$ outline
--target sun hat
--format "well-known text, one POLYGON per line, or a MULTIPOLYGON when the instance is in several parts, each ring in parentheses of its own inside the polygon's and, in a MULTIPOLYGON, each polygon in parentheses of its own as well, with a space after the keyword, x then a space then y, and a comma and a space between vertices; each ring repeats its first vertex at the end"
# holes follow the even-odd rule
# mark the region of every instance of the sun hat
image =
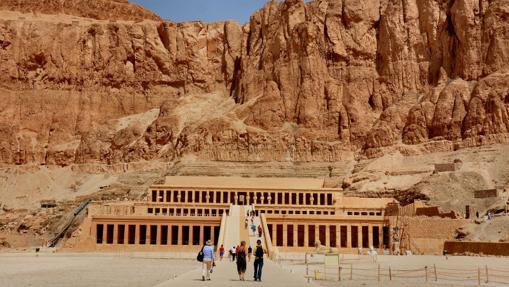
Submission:
POLYGON ((212 240, 207 240, 206 243, 207 246, 212 246, 213 245, 211 241, 212 240))

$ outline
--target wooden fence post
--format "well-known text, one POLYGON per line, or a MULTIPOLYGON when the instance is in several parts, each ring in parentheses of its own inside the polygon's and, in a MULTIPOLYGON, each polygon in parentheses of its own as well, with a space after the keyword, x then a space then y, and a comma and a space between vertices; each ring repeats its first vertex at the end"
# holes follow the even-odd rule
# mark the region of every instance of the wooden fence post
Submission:
POLYGON ((305 253, 305 257, 306 271, 306 277, 309 284, 310 281, 309 272, 308 257, 308 253, 305 253))
POLYGON ((338 277, 339 281, 341 281, 341 272, 342 268, 343 267, 339 266, 339 270, 338 277))
POLYGON ((478 267, 478 286, 482 285, 481 284, 481 277, 480 279, 481 275, 480 267, 478 267))
POLYGON ((488 267, 486 264, 485 267, 486 279, 485 283, 489 283, 489 280, 488 267))
POLYGON ((437 273, 436 266, 435 264, 433 265, 434 269, 434 273, 435 281, 438 281, 437 273))
POLYGON ((424 270, 425 272, 425 282, 428 282, 428 266, 425 266, 424 270))
POLYGON ((389 279, 392 280, 392 275, 391 266, 389 266, 389 279))
POLYGON ((354 265, 350 264, 350 280, 354 279, 353 278, 353 266, 354 265))
POLYGON ((377 280, 379 283, 380 281, 380 264, 378 264, 377 280))

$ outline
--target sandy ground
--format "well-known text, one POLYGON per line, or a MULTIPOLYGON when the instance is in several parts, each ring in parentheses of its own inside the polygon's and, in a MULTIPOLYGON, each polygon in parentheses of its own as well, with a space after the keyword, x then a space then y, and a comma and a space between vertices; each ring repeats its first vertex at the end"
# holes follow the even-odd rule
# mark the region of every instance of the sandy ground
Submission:
MULTIPOLYGON (((36 257, 34 253, 1 253, 0 258, 0 286, 18 287, 33 286, 43 287, 50 286, 95 286, 99 287, 122 286, 225 286, 246 286, 256 284, 260 286, 398 286, 404 287, 423 286, 477 286, 479 270, 480 272, 481 286, 491 286, 496 287, 509 286, 509 258, 493 257, 473 257, 451 256, 447 258, 440 256, 379 256, 377 262, 373 262, 372 258, 368 256, 345 255, 342 259, 342 281, 338 282, 338 266, 328 267, 326 273, 327 280, 312 280, 309 284, 305 283, 306 266, 303 262, 304 254, 292 254, 292 260, 282 261, 278 264, 266 262, 264 270, 264 279, 262 283, 251 282, 252 266, 248 263, 247 282, 239 282, 235 272, 235 265, 227 260, 219 262, 212 277, 212 282, 199 282, 200 276, 199 266, 193 258, 195 254, 141 253, 107 254, 97 253, 43 253, 36 257), (428 266, 428 281, 426 283, 425 266, 428 266), (393 280, 389 279, 388 270, 390 265, 393 280), (379 264, 380 265, 380 283, 377 278, 379 264), (437 281, 435 281, 434 266, 437 271, 437 281), (349 271, 353 268, 351 280, 349 271), (485 275, 488 268, 488 277, 485 275)), ((313 275, 316 269, 324 272, 323 255, 316 255, 310 259, 309 273, 313 275)))
POLYGON ((32 253, 6 253, 0 255, 0 286, 16 287, 35 286, 39 287, 70 286, 92 286, 96 287, 127 286, 161 287, 172 286, 186 287, 191 286, 225 287, 232 286, 290 286, 294 287, 317 286, 313 284, 307 284, 305 278, 282 270, 281 266, 265 259, 262 277, 262 282, 254 282, 252 278, 253 274, 253 261, 247 263, 246 282, 240 282, 236 270, 236 264, 226 259, 217 263, 212 276, 212 281, 201 282, 201 265, 191 258, 196 254, 186 253, 131 253, 121 254, 77 253, 41 254, 37 257, 32 253), (168 259, 178 257, 183 259, 168 259))
MULTIPOLYGON (((477 286, 478 280, 478 273, 480 270, 481 286, 509 286, 509 258, 497 257, 478 257, 450 256, 446 259, 442 256, 378 256, 378 261, 374 263, 371 257, 365 256, 345 255, 342 261, 342 281, 338 282, 338 266, 328 267, 326 271, 327 280, 319 280, 314 282, 322 286, 400 286, 404 287, 417 286, 477 286), (428 280, 426 283, 425 266, 428 266, 428 280), (380 265, 380 281, 378 281, 378 265, 380 265), (391 267, 392 281, 389 277, 389 267, 391 267), (488 271, 488 283, 486 283, 486 267, 488 271), (435 267, 437 271, 437 282, 435 279, 435 267), (349 278, 352 272, 352 279, 349 278), (349 268, 353 268, 351 273, 349 268)), ((303 255, 294 256, 295 261, 282 261, 281 264, 284 269, 302 276, 306 275, 306 266, 303 262, 303 255)), ((309 274, 314 274, 315 270, 325 272, 323 255, 316 255, 310 261, 309 274)))
POLYGON ((18 287, 33 286, 41 287, 50 286, 92 286, 96 287, 155 286, 197 268, 196 261, 188 259, 168 259, 165 255, 151 254, 124 254, 120 255, 110 254, 41 254, 36 258, 34 254, 9 253, 0 255, 0 286, 18 287))

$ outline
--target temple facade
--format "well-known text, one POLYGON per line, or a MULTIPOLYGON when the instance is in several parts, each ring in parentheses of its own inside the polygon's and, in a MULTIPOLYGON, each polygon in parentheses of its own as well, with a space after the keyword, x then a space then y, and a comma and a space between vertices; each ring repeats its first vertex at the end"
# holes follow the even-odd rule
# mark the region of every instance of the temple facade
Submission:
POLYGON ((218 246, 229 241, 229 237, 246 239, 245 222, 247 211, 253 211, 263 229, 265 244, 271 249, 276 249, 280 252, 301 252, 314 250, 318 247, 334 248, 346 253, 357 252, 359 248, 384 248, 390 245, 390 234, 389 221, 385 213, 388 205, 396 203, 394 199, 386 198, 369 198, 345 197, 341 189, 324 187, 324 179, 276 178, 211 177, 180 176, 167 177, 165 184, 151 186, 144 202, 129 202, 95 203, 88 206, 87 216, 82 225, 79 241, 73 248, 100 251, 197 251, 209 238, 218 246), (239 224, 234 228, 230 227, 239 224))

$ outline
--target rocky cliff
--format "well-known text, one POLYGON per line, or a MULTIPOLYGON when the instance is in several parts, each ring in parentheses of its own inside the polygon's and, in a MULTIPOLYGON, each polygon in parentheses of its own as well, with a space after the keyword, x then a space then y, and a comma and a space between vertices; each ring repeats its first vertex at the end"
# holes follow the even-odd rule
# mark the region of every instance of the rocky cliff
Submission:
POLYGON ((333 161, 358 157, 377 157, 394 148, 405 154, 439 151, 509 141, 509 0, 330 0, 269 2, 243 26, 231 21, 212 23, 176 23, 161 20, 152 13, 125 1, 96 1, 92 7, 78 1, 6 1, 0 2, 0 161, 4 163, 65 165, 89 162, 115 163, 157 159, 172 160, 188 156, 209 160, 248 161, 333 161))

